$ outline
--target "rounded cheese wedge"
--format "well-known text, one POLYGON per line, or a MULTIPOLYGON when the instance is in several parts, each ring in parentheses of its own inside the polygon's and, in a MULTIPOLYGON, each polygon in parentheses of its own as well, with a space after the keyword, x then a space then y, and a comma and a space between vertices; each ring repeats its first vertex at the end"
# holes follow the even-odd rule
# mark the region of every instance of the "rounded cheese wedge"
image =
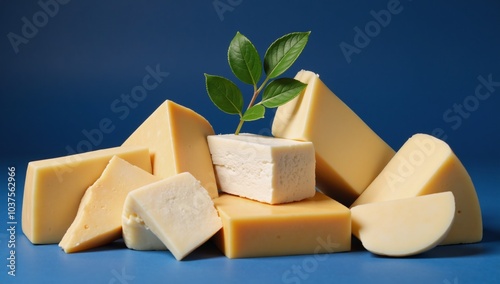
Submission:
POLYGON ((449 191, 453 192, 456 204, 456 217, 450 232, 441 244, 449 244, 472 243, 481 241, 483 232, 481 209, 474 185, 466 169, 447 143, 430 135, 424 134, 416 134, 408 139, 382 171, 364 191, 351 206, 351 208, 364 204, 407 198, 449 191))
POLYGON ((433 248, 441 242, 449 232, 455 216, 455 201, 452 192, 443 192, 423 196, 361 205, 351 208, 352 232, 362 243, 367 250, 375 254, 398 257, 418 254, 433 248))

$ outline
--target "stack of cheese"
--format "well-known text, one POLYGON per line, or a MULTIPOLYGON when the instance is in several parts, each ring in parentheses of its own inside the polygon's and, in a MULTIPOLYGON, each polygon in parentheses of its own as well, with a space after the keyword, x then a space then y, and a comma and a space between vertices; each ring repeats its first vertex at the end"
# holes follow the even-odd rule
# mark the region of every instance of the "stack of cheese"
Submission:
POLYGON ((328 89, 315 73, 301 70, 295 78, 308 85, 304 93, 289 103, 278 109, 273 124, 273 136, 314 142, 317 164, 316 171, 318 188, 332 197, 340 201, 351 209, 353 234, 360 239, 366 249, 377 254, 393 256, 404 256, 420 253, 440 244, 476 243, 482 239, 482 218, 477 195, 469 175, 459 160, 445 142, 426 134, 417 134, 410 138, 396 153, 379 137, 347 106, 328 89))
POLYGON ((482 236, 480 209, 474 187, 464 167, 445 143, 427 135, 415 135, 396 153, 351 110, 324 85, 316 74, 302 70, 295 78, 309 85, 300 96, 279 108, 273 122, 273 138, 250 134, 230 135, 216 135, 208 121, 192 110, 167 100, 119 147, 52 159, 30 162, 27 171, 23 205, 23 232, 33 244, 57 243, 68 253, 89 249, 112 242, 122 237, 129 248, 139 250, 169 250, 179 261, 211 237, 228 258, 340 252, 350 250, 352 233, 359 238, 367 249, 378 254, 401 256, 422 252, 437 245, 480 241, 482 236))
POLYGON ((206 137, 214 134, 212 127, 203 117, 191 110, 167 100, 119 147, 52 159, 30 162, 27 171, 23 204, 22 225, 24 233, 33 244, 58 243, 67 253, 85 250, 109 243, 123 237, 129 248, 142 249, 169 249, 177 259, 181 259, 214 235, 222 226, 212 199, 218 196, 216 183, 206 137))

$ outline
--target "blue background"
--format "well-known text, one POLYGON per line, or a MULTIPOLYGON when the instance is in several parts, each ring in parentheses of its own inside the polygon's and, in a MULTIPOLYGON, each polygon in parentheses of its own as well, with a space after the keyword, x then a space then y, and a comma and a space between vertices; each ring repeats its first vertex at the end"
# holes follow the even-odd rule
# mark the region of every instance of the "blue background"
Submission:
MULTIPOLYGON (((246 0, 192 1, 72 1, 59 5, 54 15, 43 18, 42 6, 35 1, 0 1, 0 123, 2 131, 0 153, 2 165, 16 165, 18 177, 18 216, 20 220, 22 184, 27 161, 59 156, 85 149, 81 141, 90 141, 92 150, 117 146, 167 98, 189 107, 208 118, 217 133, 234 132, 238 119, 219 112, 206 95, 203 72, 234 78, 227 64, 227 46, 237 30, 254 42, 262 57, 270 42, 291 31, 312 31, 309 42, 301 56, 285 75, 291 77, 302 68, 319 73, 323 81, 393 148, 397 149, 415 132, 433 133, 437 129, 470 171, 482 203, 485 226, 485 242, 476 245, 440 247, 424 257, 401 260, 374 257, 359 248, 355 252, 333 256, 302 281, 365 280, 377 282, 399 280, 407 282, 469 283, 479 276, 487 283, 499 277, 499 213, 495 206, 499 200, 500 164, 500 1, 401 1, 385 25, 376 24, 372 11, 377 13, 395 1, 252 1, 246 0), (122 94, 130 94, 134 87, 141 85, 149 67, 169 74, 132 107, 120 102, 122 94), (15 48, 9 39, 13 34, 23 36, 23 17, 40 26, 15 48), (367 28, 370 35, 363 44, 358 42, 358 52, 346 57, 339 45, 346 44, 356 47, 357 30, 367 28), (97 128, 103 119, 111 121, 113 130, 92 141, 83 134, 97 128), (490 88, 480 87, 483 95, 489 90, 489 97, 476 98, 476 88, 482 84, 480 77, 494 82, 490 88)), ((284 270, 307 260, 307 256, 228 261, 209 245, 198 251, 191 261, 177 263, 166 253, 137 253, 112 247, 88 254, 64 255, 54 246, 30 246, 18 227, 19 277, 13 280, 29 279, 32 266, 37 272, 34 277, 66 279, 86 266, 97 272, 78 279, 120 283, 115 274, 125 269, 135 279, 121 279, 123 283, 151 277, 158 280, 185 276, 191 279, 215 279, 216 274, 206 272, 216 269, 224 281, 267 279, 278 283, 284 270)), ((269 135, 274 111, 268 111, 265 120, 244 124, 243 131, 269 135)), ((0 252, 6 252, 3 240, 8 236, 1 230, 0 252)), ((248 101, 251 87, 241 84, 248 101)), ((6 202, 1 201, 0 208, 6 213, 6 202)))

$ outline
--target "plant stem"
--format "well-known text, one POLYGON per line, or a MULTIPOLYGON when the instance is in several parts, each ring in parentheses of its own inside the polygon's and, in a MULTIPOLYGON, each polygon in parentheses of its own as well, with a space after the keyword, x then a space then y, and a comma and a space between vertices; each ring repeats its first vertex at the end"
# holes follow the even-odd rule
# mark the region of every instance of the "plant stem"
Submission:
MULTIPOLYGON (((252 107, 255 102, 255 101, 259 94, 262 90, 270 78, 268 77, 266 77, 266 78, 259 88, 256 87, 256 85, 254 85, 254 92, 251 100, 248 106, 247 105, 247 110, 252 107)), ((239 135, 241 129, 244 122, 245 121, 240 118, 240 121, 235 132, 235 135, 239 135)))
POLYGON ((245 121, 240 118, 240 121, 235 132, 235 135, 239 135, 241 129, 244 122, 245 121))

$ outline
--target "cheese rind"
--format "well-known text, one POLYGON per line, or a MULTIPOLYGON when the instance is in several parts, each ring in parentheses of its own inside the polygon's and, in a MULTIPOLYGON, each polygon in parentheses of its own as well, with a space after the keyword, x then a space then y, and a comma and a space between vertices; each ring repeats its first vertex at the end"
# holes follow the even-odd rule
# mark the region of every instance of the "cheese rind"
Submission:
POLYGON ((424 134, 416 134, 409 138, 379 175, 367 188, 359 198, 353 203, 351 207, 363 204, 406 198, 448 191, 452 191, 456 202, 456 215, 454 223, 447 236, 441 243, 446 244, 470 243, 482 241, 482 220, 479 202, 472 180, 461 162, 446 143, 432 136, 424 134))
POLYGON ((237 135, 230 134, 226 135, 212 135, 207 137, 218 183, 221 191, 271 204, 277 204, 298 201, 315 195, 315 161, 314 148, 312 142, 304 142, 250 134, 241 134, 237 135))
POLYGON ((128 138, 122 145, 145 146, 149 148, 151 153, 151 158, 153 162, 153 174, 162 178, 169 177, 182 172, 190 172, 199 180, 213 198, 218 196, 218 192, 207 142, 206 137, 214 134, 214 130, 208 121, 200 115, 192 110, 168 100, 162 103, 128 138))
POLYGON ((359 239, 367 250, 375 254, 399 257, 422 253, 435 247, 446 237, 450 230, 455 216, 455 201, 452 192, 444 192, 421 196, 361 205, 351 208, 352 226, 352 232, 359 239))
POLYGON ((45 160, 33 161, 28 164, 24 191, 22 211, 22 228, 24 233, 33 244, 44 244, 59 243, 76 216, 80 202, 85 192, 99 177, 111 158, 115 155, 151 173, 151 163, 148 148, 135 146, 133 147, 117 147, 45 160))
MULTIPOLYGON (((129 193, 126 200, 123 212, 123 221, 138 216, 150 230, 154 234, 161 240, 178 261, 187 255, 211 237, 222 227, 221 221, 214 207, 214 203, 208 193, 194 177, 191 173, 185 172, 142 187, 129 193)), ((130 237, 124 236, 125 241, 130 237)))
POLYGON ((147 184, 160 180, 161 179, 135 166, 116 156, 114 156, 95 183, 87 189, 80 203, 76 217, 58 245, 67 253, 71 253, 85 250, 107 244, 122 237, 122 226, 121 215, 125 198, 129 192, 147 184))
POLYGON ((349 209, 338 202, 318 192, 314 196, 301 201, 283 204, 272 205, 228 194, 223 194, 213 201, 223 222, 223 229, 214 236, 214 241, 221 251, 229 258, 240 258, 306 254, 316 254, 349 251, 351 244, 351 221, 349 209))
POLYGON ((359 196, 390 160, 395 153, 393 149, 386 143, 321 81, 318 76, 312 72, 302 70, 294 78, 308 85, 298 97, 279 107, 273 121, 272 130, 273 136, 304 141, 310 141, 314 143, 316 154, 316 178, 317 186, 322 192, 348 206, 359 196))

